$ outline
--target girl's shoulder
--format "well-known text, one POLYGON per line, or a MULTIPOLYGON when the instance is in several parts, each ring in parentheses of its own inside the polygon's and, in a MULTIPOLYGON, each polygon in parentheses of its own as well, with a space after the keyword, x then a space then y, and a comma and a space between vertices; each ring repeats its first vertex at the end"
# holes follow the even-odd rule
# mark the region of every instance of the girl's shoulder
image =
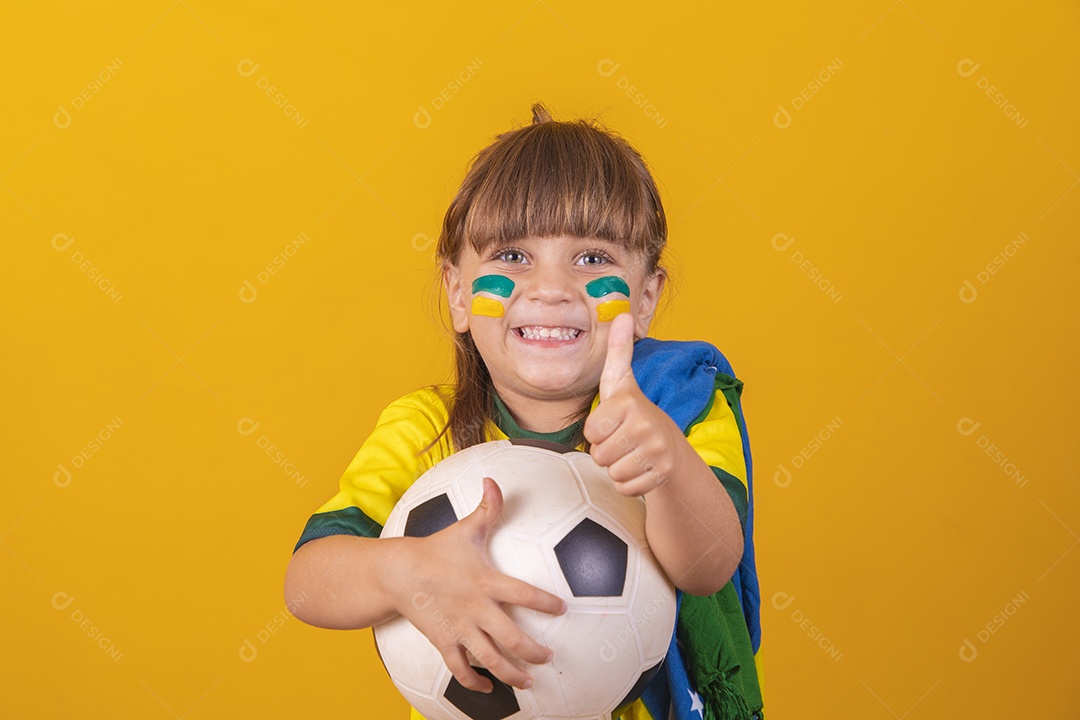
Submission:
POLYGON ((418 414, 430 419, 445 422, 453 396, 453 386, 443 384, 426 386, 415 390, 398 398, 389 404, 383 412, 384 416, 388 414, 418 414))
POLYGON ((685 431, 713 401, 719 376, 735 376, 729 362, 715 346, 705 341, 659 340, 647 337, 635 342, 632 364, 634 375, 643 394, 663 410, 685 431))

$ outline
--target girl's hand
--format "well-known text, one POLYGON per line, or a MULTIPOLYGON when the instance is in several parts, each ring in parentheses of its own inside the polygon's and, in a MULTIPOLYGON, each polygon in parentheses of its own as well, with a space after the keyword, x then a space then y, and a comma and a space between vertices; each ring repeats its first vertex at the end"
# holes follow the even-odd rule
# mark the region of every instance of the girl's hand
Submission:
POLYGON ((473 514, 426 538, 407 538, 386 582, 396 589, 397 610, 428 638, 441 654, 448 668, 461 685, 473 691, 490 692, 493 686, 490 680, 478 674, 471 666, 466 652, 503 682, 524 689, 533 681, 523 667, 525 663, 540 664, 551 660, 553 651, 535 641, 514 624, 503 608, 504 604, 516 605, 555 615, 566 612, 566 603, 560 598, 522 581, 499 573, 489 562, 486 546, 492 528, 500 517, 503 501, 501 490, 491 478, 483 478, 483 499, 473 514))
POLYGON ((606 467, 620 494, 640 496, 666 483, 677 464, 679 452, 685 451, 687 443, 683 434, 671 418, 642 393, 631 370, 633 350, 633 322, 629 313, 623 313, 612 320, 608 338, 607 354, 599 385, 600 402, 585 421, 584 434, 591 444, 590 454, 599 466, 606 467))

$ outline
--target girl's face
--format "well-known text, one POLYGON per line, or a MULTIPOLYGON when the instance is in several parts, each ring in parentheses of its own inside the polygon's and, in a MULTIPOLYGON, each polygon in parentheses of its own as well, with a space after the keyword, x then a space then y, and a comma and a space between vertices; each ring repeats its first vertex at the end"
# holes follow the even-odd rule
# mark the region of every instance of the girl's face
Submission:
POLYGON ((470 330, 500 396, 558 401, 591 397, 596 391, 605 360, 610 319, 625 311, 634 317, 635 337, 645 337, 666 277, 662 272, 648 273, 642 257, 610 241, 564 236, 526 238, 491 247, 481 256, 467 244, 458 263, 445 271, 444 278, 454 329, 461 334, 470 330))

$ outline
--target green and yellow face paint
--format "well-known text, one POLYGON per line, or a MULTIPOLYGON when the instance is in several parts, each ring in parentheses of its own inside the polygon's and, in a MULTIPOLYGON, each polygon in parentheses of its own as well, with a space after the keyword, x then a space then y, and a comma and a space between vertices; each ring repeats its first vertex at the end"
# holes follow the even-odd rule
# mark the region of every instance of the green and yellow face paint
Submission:
POLYGON ((499 298, 509 298, 514 289, 515 285, 511 279, 501 275, 485 275, 474 280, 472 284, 472 292, 474 296, 472 300, 471 309, 473 315, 498 318, 503 316, 505 309, 502 302, 499 298))
POLYGON ((611 322, 617 315, 631 311, 629 299, 630 291, 625 279, 615 276, 605 276, 593 280, 586 284, 586 290, 589 296, 595 298, 609 298, 600 303, 597 308, 597 314, 599 322, 611 322), (617 295, 622 295, 625 299, 619 299, 617 295))

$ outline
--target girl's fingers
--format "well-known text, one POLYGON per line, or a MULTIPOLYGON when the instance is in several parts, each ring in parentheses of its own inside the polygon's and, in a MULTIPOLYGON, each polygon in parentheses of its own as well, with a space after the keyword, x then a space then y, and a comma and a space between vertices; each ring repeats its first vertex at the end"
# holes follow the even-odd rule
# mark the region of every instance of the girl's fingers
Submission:
MULTIPOLYGON (((482 667, 486 668, 493 675, 506 684, 523 689, 530 687, 532 683, 530 675, 507 658, 486 633, 479 630, 473 634, 471 641, 463 638, 463 644, 467 644, 468 650, 482 667)), ((470 666, 470 673, 477 674, 470 666)))
POLYGON ((518 627, 508 616, 501 612, 495 612, 492 616, 485 628, 488 634, 497 644, 501 648, 514 657, 531 664, 541 664, 550 661, 553 655, 553 651, 532 638, 518 627))
POLYGON ((474 670, 469 662, 464 649, 460 645, 454 644, 444 648, 439 648, 447 667, 460 684, 467 689, 478 692, 489 693, 493 688, 493 684, 489 679, 482 676, 474 670))
POLYGON ((567 606, 564 600, 558 596, 543 590, 519 579, 500 574, 497 584, 492 593, 493 598, 501 603, 510 604, 532 609, 552 615, 561 615, 566 611, 567 606))
POLYGON ((635 448, 607 467, 609 475, 615 483, 619 492, 626 495, 641 495, 667 482, 666 467, 658 467, 647 453, 639 448, 635 448))

